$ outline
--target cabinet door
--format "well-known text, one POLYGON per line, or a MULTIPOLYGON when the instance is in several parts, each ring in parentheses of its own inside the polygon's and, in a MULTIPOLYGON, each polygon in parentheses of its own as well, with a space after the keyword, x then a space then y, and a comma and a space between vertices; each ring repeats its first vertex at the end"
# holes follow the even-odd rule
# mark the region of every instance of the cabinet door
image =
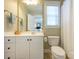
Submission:
POLYGON ((29 56, 30 54, 30 59, 43 59, 43 37, 38 37, 34 36, 36 37, 30 37, 30 53, 29 56))
POLYGON ((5 36, 4 39, 4 59, 15 59, 15 37, 13 36, 5 36))
POLYGON ((8 52, 7 53, 11 52, 15 52, 15 37, 13 36, 7 36, 5 37, 4 38, 4 52, 8 52))
POLYGON ((16 59, 29 59, 29 44, 28 46, 29 42, 27 40, 27 38, 22 36, 23 37, 19 36, 17 37, 16 38, 16 59))
POLYGON ((15 56, 15 54, 10 52, 9 53, 7 52, 5 53, 4 54, 4 59, 16 59, 15 56))

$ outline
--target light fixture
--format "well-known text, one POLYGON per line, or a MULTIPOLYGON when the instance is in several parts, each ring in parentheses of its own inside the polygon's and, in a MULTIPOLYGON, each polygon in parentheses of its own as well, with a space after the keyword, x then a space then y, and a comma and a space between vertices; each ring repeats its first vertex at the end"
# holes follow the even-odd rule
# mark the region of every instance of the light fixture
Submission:
POLYGON ((26 3, 28 5, 37 5, 38 4, 38 0, 23 0, 23 3, 26 3))

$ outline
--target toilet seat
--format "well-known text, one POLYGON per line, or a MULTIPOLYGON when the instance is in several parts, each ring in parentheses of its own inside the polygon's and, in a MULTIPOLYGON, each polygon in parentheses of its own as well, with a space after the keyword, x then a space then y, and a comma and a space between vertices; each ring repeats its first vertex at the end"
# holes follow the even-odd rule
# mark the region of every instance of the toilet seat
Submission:
POLYGON ((60 47, 56 46, 52 46, 51 49, 52 53, 54 53, 56 55, 60 56, 64 56, 65 55, 65 51, 60 47))

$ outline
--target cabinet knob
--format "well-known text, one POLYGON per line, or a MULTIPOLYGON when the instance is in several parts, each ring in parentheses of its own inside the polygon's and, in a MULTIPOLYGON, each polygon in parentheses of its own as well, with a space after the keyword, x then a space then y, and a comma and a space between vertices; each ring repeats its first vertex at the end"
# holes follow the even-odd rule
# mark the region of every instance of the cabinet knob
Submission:
POLYGON ((32 41, 32 39, 29 40, 32 41))
POLYGON ((29 41, 29 39, 26 40, 29 41))
POLYGON ((7 40, 10 41, 10 39, 7 40))
POLYGON ((8 51, 10 48, 11 47, 8 47, 8 51))
POLYGON ((10 59, 10 57, 7 58, 10 59))

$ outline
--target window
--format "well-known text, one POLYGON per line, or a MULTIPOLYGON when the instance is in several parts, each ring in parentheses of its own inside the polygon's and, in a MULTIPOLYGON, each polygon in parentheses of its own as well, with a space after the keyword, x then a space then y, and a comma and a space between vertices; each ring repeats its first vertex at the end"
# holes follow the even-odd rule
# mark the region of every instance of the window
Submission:
POLYGON ((46 22, 46 26, 49 27, 55 27, 59 25, 59 14, 58 16, 59 12, 59 7, 57 6, 47 6, 47 13, 46 16, 47 16, 46 20, 47 18, 46 22))

